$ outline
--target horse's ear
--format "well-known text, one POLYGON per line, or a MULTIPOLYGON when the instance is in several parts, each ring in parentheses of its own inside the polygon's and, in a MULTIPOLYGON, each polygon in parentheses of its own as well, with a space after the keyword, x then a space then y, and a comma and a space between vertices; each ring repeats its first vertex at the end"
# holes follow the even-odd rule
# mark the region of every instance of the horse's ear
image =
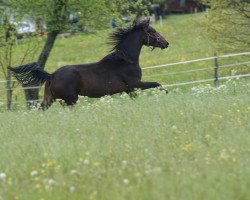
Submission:
POLYGON ((147 20, 147 26, 151 25, 150 24, 150 17, 148 17, 147 20))
POLYGON ((150 18, 149 17, 143 21, 143 27, 145 28, 149 27, 150 23, 150 18))

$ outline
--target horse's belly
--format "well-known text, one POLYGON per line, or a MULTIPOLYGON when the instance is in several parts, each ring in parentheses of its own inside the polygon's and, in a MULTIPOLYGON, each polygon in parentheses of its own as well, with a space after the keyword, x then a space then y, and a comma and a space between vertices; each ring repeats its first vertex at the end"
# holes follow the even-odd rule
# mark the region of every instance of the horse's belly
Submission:
POLYGON ((108 83, 104 83, 88 85, 83 86, 81 90, 80 91, 79 95, 84 96, 92 97, 97 98, 107 95, 110 95, 122 92, 126 92, 127 91, 127 87, 124 83, 114 82, 110 82, 108 83))

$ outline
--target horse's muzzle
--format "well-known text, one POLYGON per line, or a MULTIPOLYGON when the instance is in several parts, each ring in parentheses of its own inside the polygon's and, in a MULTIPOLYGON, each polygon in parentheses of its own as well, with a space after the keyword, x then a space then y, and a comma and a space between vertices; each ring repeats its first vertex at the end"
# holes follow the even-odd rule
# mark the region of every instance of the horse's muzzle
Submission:
POLYGON ((161 49, 165 49, 168 48, 169 44, 167 41, 165 44, 164 42, 161 46, 161 49))

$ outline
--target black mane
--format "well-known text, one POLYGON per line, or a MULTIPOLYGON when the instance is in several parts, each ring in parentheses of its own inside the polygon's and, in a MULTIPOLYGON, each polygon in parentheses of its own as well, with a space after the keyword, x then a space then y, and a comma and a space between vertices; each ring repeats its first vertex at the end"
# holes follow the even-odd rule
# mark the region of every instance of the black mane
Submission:
POLYGON ((145 26, 145 21, 141 21, 143 22, 135 22, 130 26, 126 28, 118 28, 113 32, 109 35, 109 39, 108 44, 112 45, 113 46, 110 52, 114 52, 118 50, 123 40, 127 37, 129 33, 145 26))

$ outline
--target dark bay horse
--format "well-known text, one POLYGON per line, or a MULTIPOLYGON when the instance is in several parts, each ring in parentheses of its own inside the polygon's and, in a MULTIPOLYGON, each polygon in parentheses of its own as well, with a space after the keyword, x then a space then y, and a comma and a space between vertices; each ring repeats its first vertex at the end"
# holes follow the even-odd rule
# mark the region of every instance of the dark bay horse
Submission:
POLYGON ((76 103, 79 95, 91 97, 101 97, 106 95, 110 95, 123 92, 130 93, 135 89, 144 89, 160 87, 162 86, 156 82, 141 82, 142 72, 139 63, 139 57, 141 49, 143 45, 150 46, 154 48, 158 47, 164 49, 168 47, 169 43, 153 28, 149 24, 149 20, 148 20, 134 22, 133 25, 127 28, 119 28, 110 35, 110 41, 113 45, 113 48, 110 53, 98 62, 89 64, 70 65, 61 67, 51 74, 48 73, 39 67, 37 63, 31 63, 14 68, 10 67, 9 69, 19 82, 23 84, 41 84, 45 83, 44 98, 42 105, 43 108, 47 108, 57 99, 61 99, 68 105, 72 105, 76 103))

